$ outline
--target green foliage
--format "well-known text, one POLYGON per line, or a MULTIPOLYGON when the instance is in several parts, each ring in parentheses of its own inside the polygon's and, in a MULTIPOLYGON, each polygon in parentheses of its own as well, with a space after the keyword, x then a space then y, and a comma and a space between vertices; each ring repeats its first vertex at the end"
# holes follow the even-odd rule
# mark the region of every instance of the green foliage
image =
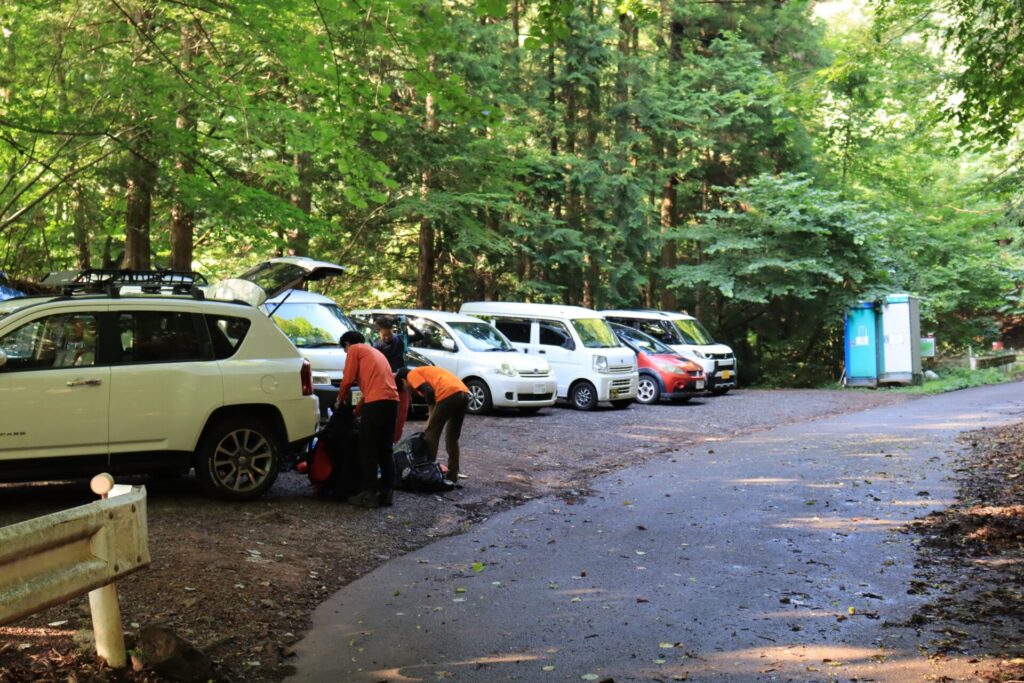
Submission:
POLYGON ((974 387, 1002 383, 1015 379, 1015 374, 1004 369, 990 368, 979 370, 972 370, 965 368, 951 368, 951 369, 939 372, 939 379, 927 381, 920 385, 894 388, 893 391, 915 395, 930 395, 974 387))
POLYGON ((731 3, 483 0, 473 3, 271 0, 259 3, 186 3, 23 0, 0 7, 0 267, 28 279, 75 264, 116 265, 125 249, 130 189, 151 181, 151 257, 156 266, 169 263, 173 217, 188 214, 194 223, 195 266, 213 278, 230 275, 265 257, 294 251, 350 265, 350 276, 327 290, 343 305, 412 304, 426 286, 438 308, 454 308, 470 297, 593 305, 687 308, 741 355, 742 378, 808 386, 841 373, 843 309, 850 301, 897 289, 921 296, 924 329, 936 331, 942 348, 954 349, 994 338, 1002 325, 1024 317, 1024 257, 1017 134, 1022 106, 1020 8, 1006 0, 886 0, 876 25, 849 23, 836 32, 814 19, 810 0, 731 3), (427 255, 434 262, 431 282, 419 265, 427 255))

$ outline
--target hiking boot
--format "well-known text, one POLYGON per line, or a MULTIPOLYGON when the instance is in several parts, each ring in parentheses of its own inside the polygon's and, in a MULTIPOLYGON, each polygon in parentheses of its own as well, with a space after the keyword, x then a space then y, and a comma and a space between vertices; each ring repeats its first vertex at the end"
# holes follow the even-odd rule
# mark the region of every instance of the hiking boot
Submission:
POLYGON ((372 491, 363 491, 348 498, 346 502, 354 506, 369 509, 375 509, 379 507, 378 497, 376 493, 372 491))
POLYGON ((391 507, 393 504, 393 490, 388 490, 384 491, 379 491, 377 495, 378 504, 382 507, 391 507))

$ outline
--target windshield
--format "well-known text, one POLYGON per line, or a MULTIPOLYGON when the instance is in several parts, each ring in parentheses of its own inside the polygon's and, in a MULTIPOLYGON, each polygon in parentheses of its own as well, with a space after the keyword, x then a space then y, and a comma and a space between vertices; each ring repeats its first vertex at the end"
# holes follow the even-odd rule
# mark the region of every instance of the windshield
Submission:
POLYGON ((623 340, 640 352, 646 355, 659 354, 675 354, 674 350, 666 344, 655 338, 638 330, 625 326, 616 326, 615 331, 623 340))
POLYGON ((337 345, 342 335, 347 331, 356 329, 337 304, 313 303, 285 303, 278 307, 273 316, 274 321, 298 348, 320 347, 337 345))
POLYGON ((512 352, 516 350, 501 333, 492 326, 482 322, 453 322, 448 323, 460 340, 470 351, 508 351, 512 352))
POLYGON ((700 323, 695 319, 679 319, 672 321, 674 325, 681 334, 685 343, 693 345, 710 345, 715 343, 714 339, 700 323))
POLYGON ((604 348, 620 346, 617 338, 607 322, 600 318, 590 318, 586 319, 573 319, 572 323, 585 347, 590 348, 604 348))

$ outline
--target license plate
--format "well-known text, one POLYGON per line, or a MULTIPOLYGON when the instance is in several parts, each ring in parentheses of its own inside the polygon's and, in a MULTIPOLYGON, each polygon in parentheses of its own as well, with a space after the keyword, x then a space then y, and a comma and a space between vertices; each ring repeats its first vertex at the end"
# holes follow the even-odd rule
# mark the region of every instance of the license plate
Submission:
POLYGON ((534 385, 534 389, 533 394, 543 394, 550 393, 547 388, 544 384, 538 384, 540 383, 534 385))
POLYGON ((357 405, 362 399, 362 394, 361 390, 357 388, 353 388, 351 392, 351 402, 353 406, 357 405))
POLYGON ((611 399, 614 399, 618 398, 619 394, 619 390, 615 389, 610 389, 609 394, 611 399))
POLYGON ((695 384, 695 387, 697 390, 701 390, 705 388, 705 383, 702 379, 701 381, 697 381, 695 384))
POLYGON ((727 370, 720 372, 720 376, 723 380, 727 380, 730 379, 732 375, 732 371, 728 370, 727 370))

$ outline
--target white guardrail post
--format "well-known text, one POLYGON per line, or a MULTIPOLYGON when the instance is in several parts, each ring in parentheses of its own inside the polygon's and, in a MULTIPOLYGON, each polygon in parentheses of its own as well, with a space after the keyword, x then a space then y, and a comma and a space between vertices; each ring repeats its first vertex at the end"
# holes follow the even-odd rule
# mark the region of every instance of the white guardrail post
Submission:
POLYGON ((103 474, 94 478, 91 484, 94 492, 102 496, 100 501, 0 528, 0 625, 6 624, 88 592, 98 654, 113 668, 123 668, 127 662, 115 580, 150 564, 145 487, 114 486, 111 475, 103 474))

